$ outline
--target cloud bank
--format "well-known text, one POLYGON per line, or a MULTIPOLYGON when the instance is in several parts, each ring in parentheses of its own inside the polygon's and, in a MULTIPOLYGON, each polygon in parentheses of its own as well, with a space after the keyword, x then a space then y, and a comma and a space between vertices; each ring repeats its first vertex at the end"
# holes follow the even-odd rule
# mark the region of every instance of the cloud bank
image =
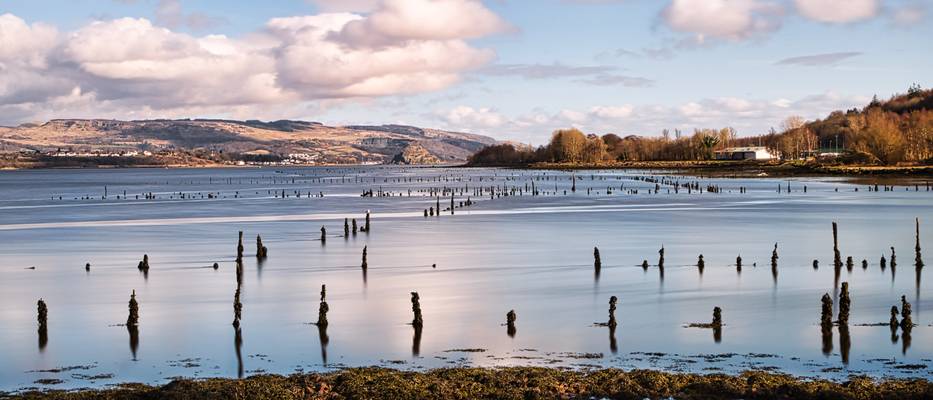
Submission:
POLYGON ((40 23, 29 23, 12 14, 0 14, 0 121, 6 122, 53 116, 163 116, 167 117, 240 111, 245 115, 260 116, 264 108, 294 107, 296 103, 410 94, 440 90, 458 82, 464 73, 486 65, 496 56, 492 50, 474 47, 469 40, 509 30, 509 25, 477 0, 386 0, 373 5, 368 2, 352 3, 370 10, 366 13, 333 12, 268 20, 264 28, 238 38, 216 35, 199 36, 179 32, 167 27, 200 24, 200 17, 179 13, 176 1, 164 1, 159 26, 144 18, 124 18, 93 22, 72 32, 60 32, 54 27, 40 23))

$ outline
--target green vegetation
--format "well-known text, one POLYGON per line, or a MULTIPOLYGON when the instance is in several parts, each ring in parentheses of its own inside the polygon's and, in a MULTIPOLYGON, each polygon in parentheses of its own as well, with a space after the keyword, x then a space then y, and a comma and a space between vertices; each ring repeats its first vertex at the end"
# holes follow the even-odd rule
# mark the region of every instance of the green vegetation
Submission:
POLYGON ((765 146, 782 161, 810 161, 819 164, 896 165, 933 165, 933 89, 925 90, 915 85, 905 94, 897 95, 884 102, 875 100, 861 110, 835 111, 824 119, 808 122, 796 116, 785 119, 781 132, 773 131, 765 135, 738 138, 735 130, 729 127, 720 129, 697 129, 690 137, 675 129, 673 139, 669 130, 664 130, 661 137, 652 137, 585 134, 577 129, 559 130, 554 133, 548 145, 537 148, 517 148, 509 144, 489 146, 474 154, 469 161, 470 166, 518 166, 538 163, 583 164, 591 165, 656 161, 701 161, 714 159, 715 151, 731 147, 754 146, 765 146))
POLYGON ((265 375, 239 379, 176 380, 164 386, 124 385, 110 389, 95 391, 28 393, 8 397, 19 399, 59 399, 74 400, 97 399, 335 399, 353 398, 364 399, 544 399, 567 398, 655 399, 667 398, 690 399, 928 399, 933 395, 933 384, 924 379, 900 379, 876 380, 865 377, 854 377, 843 383, 821 380, 806 380, 782 374, 754 371, 735 376, 719 374, 706 375, 637 370, 628 372, 612 369, 584 372, 542 368, 506 368, 500 369, 460 368, 415 372, 400 371, 381 368, 358 368, 327 374, 302 374, 289 376, 265 375))

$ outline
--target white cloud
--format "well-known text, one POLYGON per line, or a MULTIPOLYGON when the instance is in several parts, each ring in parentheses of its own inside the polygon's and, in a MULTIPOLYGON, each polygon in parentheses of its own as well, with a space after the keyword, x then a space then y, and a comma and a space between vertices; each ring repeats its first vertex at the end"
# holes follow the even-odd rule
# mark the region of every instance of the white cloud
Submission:
POLYGON ((369 12, 377 8, 381 0, 309 0, 309 2, 317 6, 321 10, 325 12, 369 12))
POLYGON ((926 7, 920 4, 910 4, 896 9, 892 12, 891 19, 895 26, 902 27, 908 27, 920 24, 926 18, 927 12, 926 7))
POLYGON ((760 33, 772 31, 778 28, 780 24, 778 17, 782 12, 782 8, 774 2, 756 0, 672 0, 662 12, 662 18, 669 28, 676 31, 693 34, 696 43, 705 43, 709 38, 736 40, 746 39, 760 33))
POLYGON ((795 0, 795 4, 798 11, 803 16, 813 20, 828 23, 849 23, 869 19, 877 16, 880 10, 880 0, 795 0))
POLYGON ((438 113, 450 127, 459 127, 457 129, 496 128, 502 126, 505 122, 505 117, 490 108, 475 108, 467 106, 459 106, 447 111, 438 113))
POLYGON ((102 114, 139 111, 167 117, 204 112, 229 114, 236 110, 261 114, 272 106, 291 109, 295 104, 340 99, 411 94, 443 89, 459 81, 464 72, 484 66, 496 56, 491 50, 473 47, 466 40, 499 31, 504 22, 478 2, 467 0, 440 0, 431 2, 430 12, 469 15, 459 24, 422 23, 407 27, 402 24, 423 17, 425 0, 388 0, 372 14, 332 13, 273 19, 261 30, 236 38, 219 35, 197 36, 154 25, 148 19, 126 18, 94 22, 67 34, 59 34, 55 28, 44 24, 30 24, 11 14, 0 15, 0 102, 0 121, 7 123, 31 120, 53 105, 65 115, 69 106, 80 112, 75 102, 62 102, 63 98, 74 97, 76 87, 83 104, 97 102, 102 114), (349 46, 344 33, 356 29, 367 39, 349 46), (376 47, 363 42, 380 42, 376 47))
MULTIPOLYGON (((525 143, 544 144, 555 129, 575 127, 587 133, 656 136, 664 129, 679 129, 691 135, 693 128, 720 128, 728 126, 736 128, 741 136, 747 136, 767 133, 770 127, 778 127, 785 118, 792 115, 800 115, 809 120, 826 117, 831 111, 842 110, 867 104, 869 97, 844 95, 833 92, 828 92, 803 97, 793 100, 784 98, 766 99, 751 99, 735 97, 704 98, 675 105, 661 105, 655 104, 594 106, 584 110, 565 109, 555 112, 536 110, 513 116, 497 113, 496 125, 473 123, 467 118, 459 119, 457 124, 450 124, 446 118, 438 118, 442 124, 461 130, 492 135, 500 139, 509 139, 525 143)), ((437 116, 447 116, 445 112, 437 116)))
POLYGON ((414 40, 451 40, 476 38, 505 31, 510 27, 503 20, 477 0, 384 0, 377 8, 364 19, 349 22, 335 36, 345 43, 355 46, 380 46, 414 40))

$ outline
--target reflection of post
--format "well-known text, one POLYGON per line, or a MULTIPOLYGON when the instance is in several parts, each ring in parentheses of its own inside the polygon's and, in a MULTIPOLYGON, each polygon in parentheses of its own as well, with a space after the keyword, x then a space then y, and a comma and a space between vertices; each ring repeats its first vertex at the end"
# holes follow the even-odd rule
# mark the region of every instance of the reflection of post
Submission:
POLYGON ((831 327, 830 329, 821 329, 822 337, 822 352, 825 356, 829 356, 832 352, 833 348, 833 335, 831 327))
POLYGON ((422 327, 419 325, 414 325, 413 343, 412 348, 412 353, 414 357, 418 357, 420 354, 420 348, 422 333, 422 327))
POLYGON ((848 365, 849 361, 849 357, 851 345, 851 340, 848 326, 844 324, 839 325, 840 339, 840 349, 841 359, 844 365, 848 365))
POLYGON ((237 373, 238 378, 243 378, 244 374, 244 368, 242 355, 241 350, 243 342, 242 333, 240 327, 235 327, 235 352, 238 364, 237 373))
POLYGON ((610 326, 609 328, 610 350, 613 354, 617 354, 618 350, 617 341, 615 335, 616 327, 614 326, 610 326))
POLYGON ((138 360, 137 359, 137 353, 139 345, 139 331, 137 325, 127 325, 127 329, 129 334, 129 342, 132 356, 134 361, 138 360))
POLYGON ((916 228, 915 257, 915 265, 918 270, 918 274, 919 276, 919 271, 924 265, 921 255, 920 237, 919 222, 919 218, 916 218, 916 228))
POLYGON ((322 358, 322 362, 325 366, 327 363, 327 346, 329 342, 329 338, 327 334, 327 330, 326 325, 317 325, 319 335, 319 339, 321 350, 322 358))

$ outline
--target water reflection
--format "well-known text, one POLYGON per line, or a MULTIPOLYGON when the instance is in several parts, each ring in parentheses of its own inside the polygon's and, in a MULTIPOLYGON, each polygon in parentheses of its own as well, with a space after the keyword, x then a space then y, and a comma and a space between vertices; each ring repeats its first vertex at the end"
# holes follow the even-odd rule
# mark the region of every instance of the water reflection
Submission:
POLYGON ((720 326, 714 326, 713 329, 713 334, 714 342, 718 344, 719 343, 721 343, 722 339, 722 327, 720 326))
POLYGON ((845 324, 839 325, 840 341, 840 349, 841 359, 844 365, 848 365, 851 345, 851 340, 849 332, 849 327, 845 324))
POLYGON ((126 325, 129 336, 129 344, 132 356, 132 361, 137 361, 137 355, 139 344, 139 329, 137 325, 133 324, 126 325))
POLYGON ((822 343, 822 353, 827 357, 832 354, 833 348, 833 333, 831 327, 824 327, 821 329, 822 343))
POLYGON ((414 331, 413 337, 412 352, 413 357, 420 357, 420 350, 422 334, 422 326, 418 325, 413 325, 414 331))
POLYGON ((609 328, 609 332, 610 350, 613 354, 617 354, 618 350, 618 348, 617 341, 615 336, 616 326, 614 325, 610 325, 609 328))
POLYGON ((44 351, 48 343, 48 335, 47 328, 45 324, 40 324, 38 331, 38 345, 40 353, 44 351))
POLYGON ((237 360, 238 365, 237 370, 237 374, 238 378, 243 378, 244 374, 244 367, 242 355, 241 351, 243 343, 242 330, 238 327, 234 327, 235 333, 235 338, 234 342, 235 346, 235 353, 237 360))
POLYGON ((318 324, 317 328, 319 335, 319 339, 323 364, 326 365, 327 363, 327 346, 329 342, 329 337, 327 333, 327 329, 326 325, 318 324))
POLYGON ((901 338, 902 344, 902 354, 906 355, 907 350, 908 350, 911 345, 911 329, 903 329, 902 332, 901 338))

